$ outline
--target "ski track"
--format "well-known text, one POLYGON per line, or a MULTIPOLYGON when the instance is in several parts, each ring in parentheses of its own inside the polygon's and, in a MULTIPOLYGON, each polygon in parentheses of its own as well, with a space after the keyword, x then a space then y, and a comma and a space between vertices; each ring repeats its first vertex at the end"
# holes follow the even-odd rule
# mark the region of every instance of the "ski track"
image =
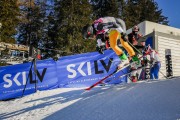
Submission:
POLYGON ((49 120, 133 120, 180 120, 180 78, 172 78, 174 79, 166 80, 140 81, 136 83, 131 83, 100 87, 96 87, 89 91, 84 91, 84 88, 63 88, 45 91, 37 91, 37 93, 26 96, 22 98, 6 101, 0 101, 0 120, 42 120, 40 119, 49 120))

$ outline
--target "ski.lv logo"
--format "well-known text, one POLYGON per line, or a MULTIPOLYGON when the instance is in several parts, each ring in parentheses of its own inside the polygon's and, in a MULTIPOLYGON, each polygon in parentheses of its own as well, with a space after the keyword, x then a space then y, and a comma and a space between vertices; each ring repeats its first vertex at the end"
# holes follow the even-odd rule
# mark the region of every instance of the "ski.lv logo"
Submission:
POLYGON ((67 71, 71 73, 69 75, 68 73, 68 78, 75 78, 79 72, 82 76, 87 76, 92 75, 92 68, 95 68, 94 71, 95 74, 102 74, 106 71, 107 72, 109 72, 109 70, 111 66, 113 59, 114 58, 110 58, 107 64, 106 64, 104 60, 99 60, 101 62, 97 62, 99 61, 97 60, 95 60, 93 65, 95 66, 91 66, 91 63, 89 62, 84 62, 80 63, 80 64, 77 69, 76 64, 69 64, 67 67, 67 71), (102 65, 104 69, 105 70, 101 69, 100 71, 99 66, 102 65), (87 68, 87 69, 83 71, 82 69, 85 65, 87 68))
POLYGON ((38 80, 41 82, 43 82, 43 81, 47 68, 44 68, 42 72, 42 73, 41 75, 37 69, 37 78, 39 79, 36 80, 33 79, 33 73, 31 69, 29 72, 19 72, 14 75, 14 76, 11 74, 5 74, 3 77, 4 82, 5 82, 3 86, 5 88, 9 88, 14 84, 18 85, 16 86, 21 86, 26 84, 28 73, 29 75, 29 84, 34 84, 38 82, 38 80))

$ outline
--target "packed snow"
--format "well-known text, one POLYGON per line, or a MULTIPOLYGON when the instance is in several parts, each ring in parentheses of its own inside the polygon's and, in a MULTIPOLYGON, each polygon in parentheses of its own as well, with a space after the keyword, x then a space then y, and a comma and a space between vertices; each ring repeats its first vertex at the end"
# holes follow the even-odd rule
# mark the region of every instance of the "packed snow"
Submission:
POLYGON ((162 80, 144 81, 140 81, 136 83, 132 83, 115 85, 99 87, 96 87, 89 91, 85 91, 84 88, 63 88, 46 91, 38 91, 37 93, 26 96, 25 97, 7 101, 0 101, 0 119, 13 120, 69 120, 180 120, 180 78, 172 78, 174 79, 162 80))

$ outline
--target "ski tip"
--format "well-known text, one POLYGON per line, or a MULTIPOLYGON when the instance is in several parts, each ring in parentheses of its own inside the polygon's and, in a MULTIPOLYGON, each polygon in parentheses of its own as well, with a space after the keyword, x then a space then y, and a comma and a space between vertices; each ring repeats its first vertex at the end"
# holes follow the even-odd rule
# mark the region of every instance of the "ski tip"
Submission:
POLYGON ((92 88, 87 88, 84 90, 88 91, 92 88))

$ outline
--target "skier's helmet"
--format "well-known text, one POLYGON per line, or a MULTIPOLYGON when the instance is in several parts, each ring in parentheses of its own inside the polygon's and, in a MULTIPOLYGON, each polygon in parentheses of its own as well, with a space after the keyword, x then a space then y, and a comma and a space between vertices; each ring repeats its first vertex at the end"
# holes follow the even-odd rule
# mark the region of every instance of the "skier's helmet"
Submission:
POLYGON ((93 24, 94 26, 94 28, 97 32, 98 30, 98 25, 103 22, 102 18, 98 18, 100 19, 95 20, 93 24))
POLYGON ((103 22, 102 18, 100 18, 96 20, 95 19, 94 24, 98 23, 102 23, 103 22))
POLYGON ((152 49, 150 45, 149 45, 145 47, 144 52, 147 53, 151 52, 152 49))
POLYGON ((87 25, 83 27, 82 32, 83 37, 84 39, 88 39, 92 37, 93 37, 94 33, 94 30, 92 25, 88 25, 87 23, 87 25))
POLYGON ((138 32, 139 30, 139 28, 136 24, 132 29, 133 32, 138 32))

